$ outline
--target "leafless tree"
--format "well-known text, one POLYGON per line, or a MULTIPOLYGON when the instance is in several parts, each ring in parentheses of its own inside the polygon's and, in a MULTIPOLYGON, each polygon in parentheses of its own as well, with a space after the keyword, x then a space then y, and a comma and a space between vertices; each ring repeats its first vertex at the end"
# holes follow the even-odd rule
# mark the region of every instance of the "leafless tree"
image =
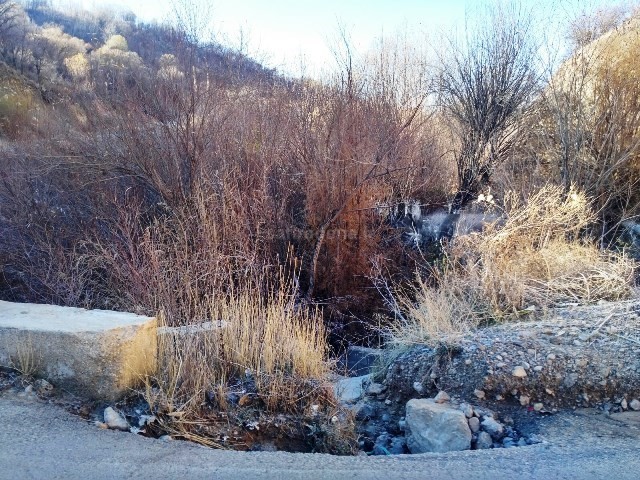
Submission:
POLYGON ((14 23, 18 16, 19 10, 17 4, 14 0, 0 0, 0 38, 2 38, 7 31, 13 28, 14 23))
POLYGON ((459 145, 455 154, 458 177, 458 190, 453 201, 452 210, 457 211, 472 199, 483 185, 489 181, 493 167, 508 152, 510 139, 516 131, 518 114, 528 103, 537 87, 539 76, 536 70, 537 47, 532 36, 532 15, 518 6, 502 6, 489 10, 487 15, 478 17, 474 26, 467 26, 464 38, 460 40, 453 36, 446 39, 447 47, 441 57, 442 67, 436 85, 440 106, 451 120, 456 133, 459 137, 459 145))

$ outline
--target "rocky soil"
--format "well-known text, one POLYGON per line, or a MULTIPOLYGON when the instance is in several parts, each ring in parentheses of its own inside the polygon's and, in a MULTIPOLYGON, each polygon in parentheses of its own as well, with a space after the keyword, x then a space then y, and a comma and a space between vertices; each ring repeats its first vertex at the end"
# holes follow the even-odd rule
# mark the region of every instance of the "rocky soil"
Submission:
POLYGON ((351 403, 359 422, 360 446, 363 450, 376 454, 406 453, 411 450, 406 441, 412 437, 407 425, 407 402, 413 399, 433 398, 446 392, 453 409, 473 409, 473 415, 467 415, 472 431, 471 447, 475 448, 522 445, 536 442, 536 423, 542 416, 554 414, 564 409, 594 407, 609 414, 630 410, 640 410, 640 300, 586 306, 570 305, 547 312, 532 312, 528 321, 491 326, 477 331, 467 338, 450 338, 435 346, 418 346, 401 352, 369 377, 363 377, 363 394, 358 397, 355 378, 342 380, 348 386, 344 400, 351 403), (504 431, 497 436, 482 426, 488 418, 501 424, 504 431))

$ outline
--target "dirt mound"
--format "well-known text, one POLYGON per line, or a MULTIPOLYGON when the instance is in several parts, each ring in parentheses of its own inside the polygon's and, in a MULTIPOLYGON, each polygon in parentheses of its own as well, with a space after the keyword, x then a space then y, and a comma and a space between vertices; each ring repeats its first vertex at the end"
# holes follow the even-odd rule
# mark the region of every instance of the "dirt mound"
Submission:
POLYGON ((396 358, 383 373, 392 402, 404 401, 417 396, 430 396, 442 390, 465 397, 493 402, 516 401, 526 407, 542 402, 544 410, 577 406, 587 407, 609 402, 620 403, 625 396, 629 400, 640 397, 640 300, 606 303, 595 306, 583 307, 573 305, 547 312, 539 318, 530 321, 494 326, 476 331, 472 337, 450 342, 442 342, 438 348, 420 347, 412 349, 396 358))

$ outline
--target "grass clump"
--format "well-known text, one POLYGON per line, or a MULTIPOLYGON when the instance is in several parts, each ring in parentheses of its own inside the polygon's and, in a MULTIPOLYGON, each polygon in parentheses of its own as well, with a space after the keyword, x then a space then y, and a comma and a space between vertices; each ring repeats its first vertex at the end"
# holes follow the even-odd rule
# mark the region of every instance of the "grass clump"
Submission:
POLYGON ((198 322, 180 326, 168 326, 164 316, 160 314, 159 345, 159 370, 154 386, 149 385, 146 397, 154 412, 162 418, 164 428, 174 435, 217 447, 250 448, 262 439, 271 442, 281 438, 283 448, 297 450, 309 449, 337 453, 352 453, 355 443, 351 418, 336 408, 337 403, 328 380, 329 369, 326 333, 318 311, 297 305, 291 288, 285 281, 275 288, 269 288, 265 282, 247 280, 244 284, 230 289, 227 293, 207 299, 207 317, 198 322))
POLYGON ((572 189, 566 194, 559 186, 547 186, 532 195, 526 203, 521 203, 514 194, 507 196, 505 203, 505 221, 489 225, 481 234, 464 237, 452 247, 453 256, 461 266, 457 271, 468 278, 473 286, 481 290, 494 314, 501 315, 518 311, 529 306, 550 307, 567 302, 591 303, 600 300, 618 300, 628 297, 632 292, 634 263, 623 255, 600 250, 594 242, 583 235, 595 218, 585 193, 572 189))
POLYGON ((405 291, 398 296, 398 305, 400 314, 395 322, 391 323, 387 331, 390 348, 402 347, 421 344, 434 340, 446 338, 455 338, 467 333, 476 326, 480 305, 475 304, 472 297, 467 295, 466 286, 458 282, 459 278, 446 272, 431 271, 436 279, 436 286, 417 275, 413 291, 405 291))
POLYGON ((445 336, 462 334, 488 320, 517 318, 521 312, 537 308, 549 308, 569 302, 592 303, 601 300, 620 300, 629 297, 632 293, 635 263, 622 254, 602 250, 584 234, 595 218, 587 197, 581 192, 572 188, 567 195, 561 187, 546 186, 531 196, 525 204, 514 194, 506 195, 504 211, 504 218, 486 226, 482 232, 463 236, 453 240, 445 249, 445 268, 437 272, 433 284, 428 284, 419 278, 413 292, 400 296, 399 304, 405 313, 405 321, 390 331, 391 343, 404 345, 434 341, 445 336))

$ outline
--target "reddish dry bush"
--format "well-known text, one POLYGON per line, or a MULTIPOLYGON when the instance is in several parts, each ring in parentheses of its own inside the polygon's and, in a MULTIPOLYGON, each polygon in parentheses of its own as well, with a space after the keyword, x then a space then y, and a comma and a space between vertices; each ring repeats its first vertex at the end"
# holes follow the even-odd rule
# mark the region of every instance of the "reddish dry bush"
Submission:
MULTIPOLYGON (((354 72, 345 72, 352 80, 324 85, 303 82, 289 85, 246 83, 242 87, 211 76, 190 57, 165 60, 158 71, 139 75, 134 83, 121 82, 115 91, 77 94, 78 106, 66 113, 70 127, 64 134, 56 130, 57 144, 39 144, 41 156, 56 158, 36 181, 47 181, 56 194, 49 197, 51 207, 64 196, 67 210, 76 212, 56 217, 55 240, 45 234, 46 228, 31 237, 19 228, 35 195, 33 189, 7 187, 4 197, 22 213, 8 212, 14 234, 42 246, 38 262, 14 249, 10 255, 20 265, 13 280, 34 293, 55 282, 81 294, 49 293, 30 297, 34 300, 154 312, 162 305, 177 323, 197 316, 197 303, 220 288, 230 271, 236 278, 292 260, 301 298, 333 304, 337 311, 365 315, 382 306, 370 282, 372 259, 392 275, 409 275, 415 265, 407 261, 396 235, 390 235, 385 208, 412 196, 426 203, 443 200, 446 173, 439 170, 440 151, 430 117, 422 106, 424 94, 403 94, 401 102, 392 94, 393 81, 364 76, 356 82, 354 72), (70 273, 50 276, 59 267, 70 273)), ((35 223, 52 225, 43 212, 35 223)))

